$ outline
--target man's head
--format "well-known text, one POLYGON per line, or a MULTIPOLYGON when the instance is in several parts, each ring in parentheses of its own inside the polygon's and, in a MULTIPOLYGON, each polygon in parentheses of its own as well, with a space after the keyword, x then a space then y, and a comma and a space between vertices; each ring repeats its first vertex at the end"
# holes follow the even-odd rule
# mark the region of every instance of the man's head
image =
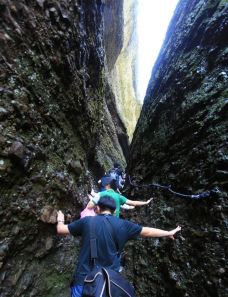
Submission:
POLYGON ((116 205, 115 200, 111 197, 107 195, 104 196, 99 199, 97 206, 98 205, 100 212, 107 211, 107 210, 111 212, 112 214, 114 213, 116 209, 116 205))
POLYGON ((105 187, 108 185, 110 185, 110 184, 112 180, 111 176, 110 175, 107 175, 103 176, 101 180, 102 182, 102 186, 105 187))
POLYGON ((107 190, 110 189, 117 190, 114 188, 113 187, 115 183, 115 180, 109 175, 106 175, 102 177, 101 181, 102 187, 103 187, 107 190))
POLYGON ((105 187, 106 191, 108 189, 112 189, 116 191, 117 190, 116 181, 110 176, 106 176, 102 178, 102 186, 105 187))

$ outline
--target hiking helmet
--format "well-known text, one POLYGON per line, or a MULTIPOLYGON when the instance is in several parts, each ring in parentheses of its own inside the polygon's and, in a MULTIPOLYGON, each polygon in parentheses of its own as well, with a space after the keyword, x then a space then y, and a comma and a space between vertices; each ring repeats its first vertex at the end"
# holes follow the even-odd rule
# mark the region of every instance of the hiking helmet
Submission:
POLYGON ((98 202, 98 206, 105 208, 107 208, 113 211, 115 211, 116 207, 116 205, 115 200, 110 196, 106 195, 102 197, 101 197, 98 202))

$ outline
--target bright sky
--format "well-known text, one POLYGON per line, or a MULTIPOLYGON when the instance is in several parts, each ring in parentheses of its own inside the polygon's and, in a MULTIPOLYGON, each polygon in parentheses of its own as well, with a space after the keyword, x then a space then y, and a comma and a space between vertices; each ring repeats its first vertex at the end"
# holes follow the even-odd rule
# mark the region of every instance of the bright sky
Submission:
POLYGON ((138 82, 137 80, 138 87, 139 101, 143 102, 146 91, 147 86, 151 75, 152 68, 155 62, 165 37, 166 32, 168 28, 169 23, 176 7, 178 0, 138 0, 139 5, 138 6, 138 43, 139 41, 138 48, 139 53, 138 60, 138 82))

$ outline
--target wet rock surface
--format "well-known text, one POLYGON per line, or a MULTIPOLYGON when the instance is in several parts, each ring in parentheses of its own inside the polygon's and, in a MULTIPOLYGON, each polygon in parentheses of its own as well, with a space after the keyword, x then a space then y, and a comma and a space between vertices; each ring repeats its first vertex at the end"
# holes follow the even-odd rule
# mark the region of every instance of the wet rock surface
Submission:
POLYGON ((224 297, 228 294, 227 287, 227 261, 226 257, 227 249, 227 191, 228 187, 227 170, 227 135, 228 130, 227 117, 227 41, 226 37, 228 32, 227 8, 227 1, 199 1, 180 1, 178 5, 156 64, 153 70, 141 115, 132 141, 128 166, 130 174, 136 178, 136 182, 140 184, 158 183, 164 185, 171 185, 176 191, 188 194, 197 194, 217 187, 221 191, 208 198, 194 200, 175 196, 164 190, 159 190, 155 188, 132 188, 131 192, 135 197, 155 195, 155 200, 149 209, 141 210, 135 214, 135 220, 147 225, 169 229, 179 223, 184 229, 174 243, 167 240, 148 240, 140 241, 129 250, 129 263, 132 267, 129 276, 134 274, 134 281, 138 288, 139 296, 217 296, 224 297), (132 262, 130 253, 140 254, 140 260, 132 262))
MULTIPOLYGON (((97 178, 117 160, 124 165, 129 152, 125 126, 116 106, 115 95, 104 74, 105 68, 112 72, 124 41, 121 28, 123 20, 121 12, 123 1, 68 1, 46 0, 20 1, 0 0, 0 16, 3 27, 0 32, 1 50, 0 95, 0 295, 4 297, 15 296, 26 296, 64 297, 69 296, 69 286, 81 240, 69 237, 61 238, 55 235, 56 211, 61 208, 66 215, 66 223, 78 217, 87 201, 87 193, 97 178), (110 29, 114 35, 111 43, 103 25, 106 19, 106 30, 110 14, 110 29)), ((167 229, 173 228, 175 224, 180 224, 184 229, 174 242, 162 239, 141 239, 135 242, 130 242, 125 250, 125 274, 135 285, 138 296, 227 296, 227 137, 227 51, 225 47, 227 32, 227 1, 182 1, 178 6, 161 53, 154 69, 141 116, 132 143, 128 166, 131 175, 136 176, 136 182, 170 184, 174 189, 189 194, 196 193, 216 187, 221 191, 210 198, 197 201, 181 198, 153 188, 130 187, 127 196, 134 199, 156 197, 151 205, 129 212, 123 212, 123 216, 141 224, 167 229)))
MULTIPOLYGON (((105 59, 103 16, 104 3, 100 1, 71 1, 16 1, 0 0, 0 15, 2 27, 0 33, 1 50, 0 87, 0 222, 0 297, 13 296, 68 296, 70 283, 79 244, 78 240, 57 237, 55 227, 57 210, 61 209, 65 212, 68 222, 79 217, 80 212, 88 201, 87 194, 97 179, 118 159, 123 166, 128 152, 128 139, 125 126, 118 116, 115 102, 107 103, 105 94, 111 90, 104 76, 105 59)), ((121 43, 115 47, 122 47, 121 43)), ((113 96, 110 100, 116 100, 113 96)))

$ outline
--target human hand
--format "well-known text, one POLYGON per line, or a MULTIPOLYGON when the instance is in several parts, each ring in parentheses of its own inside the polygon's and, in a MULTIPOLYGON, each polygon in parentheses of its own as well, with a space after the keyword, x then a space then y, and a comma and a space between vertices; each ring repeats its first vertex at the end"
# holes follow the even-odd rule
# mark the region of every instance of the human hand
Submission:
POLYGON ((150 199, 146 201, 148 205, 153 199, 154 198, 150 198, 150 199))
POLYGON ((170 235, 168 237, 173 240, 175 239, 174 236, 175 234, 181 230, 181 228, 179 225, 178 227, 170 231, 169 230, 170 235))
POLYGON ((91 197, 92 195, 93 197, 97 194, 96 193, 92 187, 91 193, 91 197))
POLYGON ((64 222, 64 215, 62 211, 60 209, 57 213, 57 219, 58 223, 59 221, 64 222))

